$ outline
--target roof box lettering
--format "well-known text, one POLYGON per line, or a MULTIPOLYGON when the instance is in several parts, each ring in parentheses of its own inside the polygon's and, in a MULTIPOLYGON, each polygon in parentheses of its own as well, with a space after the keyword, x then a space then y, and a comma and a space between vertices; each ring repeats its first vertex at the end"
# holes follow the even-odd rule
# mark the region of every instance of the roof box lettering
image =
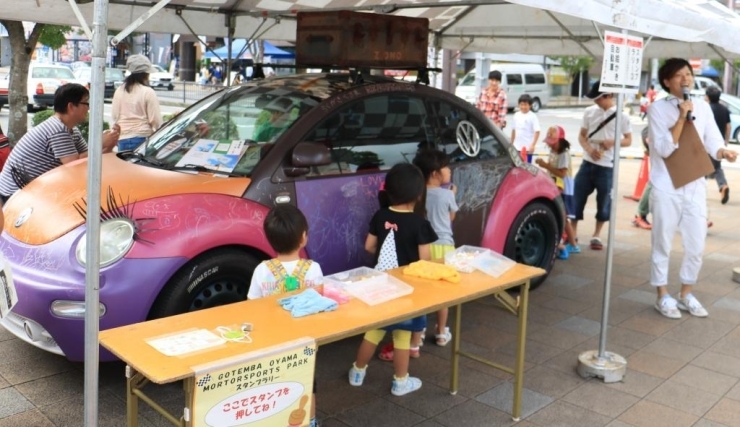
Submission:
POLYGON ((422 68, 427 66, 429 21, 425 18, 417 18, 345 11, 333 11, 331 12, 298 12, 297 19, 296 61, 298 66, 315 67, 360 68, 390 68, 397 69, 422 68))

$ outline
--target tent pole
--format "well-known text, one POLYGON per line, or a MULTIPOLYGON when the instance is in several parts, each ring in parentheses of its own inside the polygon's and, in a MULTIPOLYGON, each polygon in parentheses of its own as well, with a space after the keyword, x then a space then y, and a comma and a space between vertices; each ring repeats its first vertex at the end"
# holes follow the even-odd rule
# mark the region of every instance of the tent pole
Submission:
POLYGON ((592 57, 596 57, 585 45, 585 44, 578 39, 558 18, 554 16, 552 12, 543 9, 548 16, 564 31, 569 35, 572 40, 576 43, 586 52, 592 57))
MULTIPOLYGON (((604 292, 602 310, 601 328, 598 351, 587 351, 579 354, 577 372, 583 377, 602 377, 605 383, 620 382, 626 373, 627 363, 625 358, 615 353, 606 352, 606 346, 611 287, 613 271, 613 261, 615 241, 615 228, 617 208, 618 181, 620 158, 620 150, 622 135, 620 130, 623 123, 624 83, 618 94, 617 99, 615 123, 614 152, 612 188, 610 192, 611 203, 608 230, 608 238, 604 284, 604 292)), ((628 31, 623 29, 621 33, 627 37, 628 31)))
POLYGON ((87 205, 86 228, 85 299, 84 394, 84 427, 97 427, 99 418, 98 408, 99 392, 99 341, 98 337, 100 312, 99 308, 100 236, 101 185, 102 165, 102 149, 104 81, 104 71, 106 62, 107 38, 108 0, 95 1, 94 8, 93 33, 93 49, 90 97, 89 101, 90 121, 88 140, 87 205))

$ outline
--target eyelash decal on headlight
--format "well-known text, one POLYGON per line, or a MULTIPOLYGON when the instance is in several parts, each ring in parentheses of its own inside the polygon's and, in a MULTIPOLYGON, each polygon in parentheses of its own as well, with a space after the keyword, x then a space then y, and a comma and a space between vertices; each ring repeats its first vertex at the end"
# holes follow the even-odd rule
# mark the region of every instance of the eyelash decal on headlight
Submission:
POLYGON ((11 169, 11 175, 14 182, 19 189, 21 189, 28 185, 33 179, 23 165, 14 165, 10 167, 11 169))
MULTIPOLYGON (((157 230, 157 228, 145 228, 147 224, 155 220, 155 218, 133 218, 133 211, 137 202, 130 203, 128 199, 124 202, 119 193, 118 201, 115 196, 112 188, 109 185, 106 198, 107 210, 101 206, 100 219, 101 222, 118 218, 124 218, 129 220, 134 226, 134 240, 151 244, 154 244, 154 242, 144 239, 139 234, 157 230)), ((85 221, 87 218, 87 202, 85 198, 82 198, 81 202, 74 202, 73 206, 77 212, 81 215, 85 221)))

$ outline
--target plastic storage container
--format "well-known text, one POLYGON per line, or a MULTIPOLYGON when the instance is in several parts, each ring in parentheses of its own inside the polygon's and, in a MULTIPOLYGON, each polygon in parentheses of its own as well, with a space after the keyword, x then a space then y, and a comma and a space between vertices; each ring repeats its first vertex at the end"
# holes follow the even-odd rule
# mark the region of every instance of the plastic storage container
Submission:
POLYGON ((369 305, 376 305, 414 292, 412 287, 386 273, 365 267, 358 268, 338 273, 324 277, 325 287, 328 283, 331 287, 342 287, 347 293, 369 305))
POLYGON ((514 261, 489 249, 475 246, 464 245, 450 252, 445 255, 445 264, 451 265, 461 272, 468 273, 472 272, 477 269, 485 273, 494 277, 498 277, 516 264, 514 261))

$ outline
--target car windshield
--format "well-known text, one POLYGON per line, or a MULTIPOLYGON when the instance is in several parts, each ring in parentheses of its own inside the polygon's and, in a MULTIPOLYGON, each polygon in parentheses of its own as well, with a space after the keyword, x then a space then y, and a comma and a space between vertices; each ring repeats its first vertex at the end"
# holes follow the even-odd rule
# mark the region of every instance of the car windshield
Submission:
POLYGON ((198 102, 167 123, 136 150, 137 155, 145 162, 157 167, 176 170, 209 170, 242 176, 250 176, 255 167, 284 132, 292 126, 299 118, 321 102, 306 93, 278 87, 239 86, 224 90, 198 102))
POLYGON ((72 71, 65 67, 34 67, 32 70, 32 78, 42 78, 65 79, 75 79, 74 75, 72 71))

